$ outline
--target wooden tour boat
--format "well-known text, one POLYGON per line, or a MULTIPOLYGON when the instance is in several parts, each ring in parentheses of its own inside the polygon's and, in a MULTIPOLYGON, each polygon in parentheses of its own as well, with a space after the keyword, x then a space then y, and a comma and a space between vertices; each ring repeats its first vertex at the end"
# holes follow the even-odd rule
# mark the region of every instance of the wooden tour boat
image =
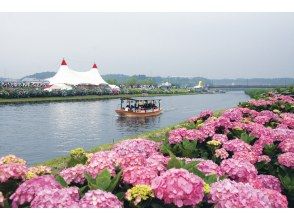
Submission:
POLYGON ((117 114, 121 116, 134 117, 145 117, 156 116, 162 113, 162 109, 160 105, 160 99, 138 99, 126 98, 122 98, 121 101, 120 108, 116 110, 115 110, 117 114))

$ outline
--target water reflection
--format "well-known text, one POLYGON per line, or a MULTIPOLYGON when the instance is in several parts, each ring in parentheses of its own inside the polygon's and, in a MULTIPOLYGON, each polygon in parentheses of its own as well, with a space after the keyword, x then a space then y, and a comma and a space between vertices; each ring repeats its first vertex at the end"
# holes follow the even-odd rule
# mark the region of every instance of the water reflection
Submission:
POLYGON ((129 131, 135 131, 139 129, 145 128, 152 127, 159 123, 160 123, 160 116, 148 117, 126 117, 118 116, 116 120, 116 123, 119 127, 124 129, 125 128, 129 131))

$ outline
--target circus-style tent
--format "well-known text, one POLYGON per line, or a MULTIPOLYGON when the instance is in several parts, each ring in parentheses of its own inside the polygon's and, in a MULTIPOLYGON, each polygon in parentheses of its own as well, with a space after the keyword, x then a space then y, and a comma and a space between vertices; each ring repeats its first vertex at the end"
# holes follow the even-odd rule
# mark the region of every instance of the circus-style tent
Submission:
POLYGON ((103 79, 98 71, 97 65, 95 63, 89 71, 81 72, 70 69, 67 64, 65 60, 63 59, 60 67, 56 74, 53 77, 46 79, 49 83, 50 85, 54 85, 58 84, 58 85, 62 84, 69 85, 75 85, 73 86, 80 85, 98 85, 96 86, 104 85, 108 86, 112 89, 118 89, 120 88, 114 85, 110 85, 106 82, 103 79))

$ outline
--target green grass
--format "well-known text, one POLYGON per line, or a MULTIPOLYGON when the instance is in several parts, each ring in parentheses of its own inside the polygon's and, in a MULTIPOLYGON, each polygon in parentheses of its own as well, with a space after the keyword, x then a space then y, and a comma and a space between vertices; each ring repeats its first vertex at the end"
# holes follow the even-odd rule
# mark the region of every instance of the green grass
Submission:
POLYGON ((262 88, 259 88, 255 89, 247 89, 245 90, 245 94, 249 95, 251 97, 249 98, 258 99, 265 94, 271 91, 273 91, 273 89, 271 89, 265 88, 267 89, 262 88))
MULTIPOLYGON (((0 105, 9 104, 13 104, 32 103, 36 103, 57 102, 68 102, 87 101, 91 101, 104 100, 121 98, 134 97, 142 97, 143 95, 141 94, 122 94, 120 95, 96 95, 80 96, 76 96, 56 97, 44 97, 24 98, 20 98, 6 99, 0 98, 0 105)), ((192 94, 196 95, 196 93, 175 93, 173 94, 147 94, 143 96, 145 97, 164 96, 187 95, 192 95, 192 94)))
MULTIPOLYGON (((167 133, 171 130, 175 128, 180 127, 185 123, 184 122, 177 124, 173 125, 160 129, 143 133, 139 135, 131 136, 126 137, 114 143, 103 144, 95 147, 94 147, 86 152, 91 153, 108 150, 112 149, 115 144, 123 140, 130 139, 139 138, 143 138, 159 142, 164 140, 167 133)), ((57 171, 66 168, 67 163, 69 159, 69 156, 61 156, 63 157, 58 157, 51 160, 45 161, 46 162, 35 164, 38 165, 44 165, 52 167, 54 171, 57 171)))
POLYGON ((280 94, 293 95, 294 93, 294 86, 286 86, 288 87, 274 88, 263 88, 247 89, 245 90, 245 94, 249 95, 250 97, 254 99, 258 99, 267 97, 267 93, 270 92, 275 92, 280 94))

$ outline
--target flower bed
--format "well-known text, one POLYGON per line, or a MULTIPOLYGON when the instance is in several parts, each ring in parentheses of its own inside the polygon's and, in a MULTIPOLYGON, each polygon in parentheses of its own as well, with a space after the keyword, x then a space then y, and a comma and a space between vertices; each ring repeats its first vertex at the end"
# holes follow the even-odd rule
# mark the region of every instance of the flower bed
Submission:
POLYGON ((114 145, 113 149, 90 154, 81 149, 72 150, 66 168, 53 173, 50 168, 45 166, 27 167, 26 161, 13 155, 4 156, 0 160, 0 206, 7 207, 76 207, 85 208, 156 207, 219 207, 226 208, 261 207, 284 208, 294 206, 294 113, 294 99, 288 96, 271 96, 262 100, 251 100, 246 103, 241 103, 239 107, 228 109, 216 117, 211 111, 206 111, 187 120, 183 127, 175 129, 167 133, 164 142, 157 142, 145 139, 134 139, 126 140, 114 145))

